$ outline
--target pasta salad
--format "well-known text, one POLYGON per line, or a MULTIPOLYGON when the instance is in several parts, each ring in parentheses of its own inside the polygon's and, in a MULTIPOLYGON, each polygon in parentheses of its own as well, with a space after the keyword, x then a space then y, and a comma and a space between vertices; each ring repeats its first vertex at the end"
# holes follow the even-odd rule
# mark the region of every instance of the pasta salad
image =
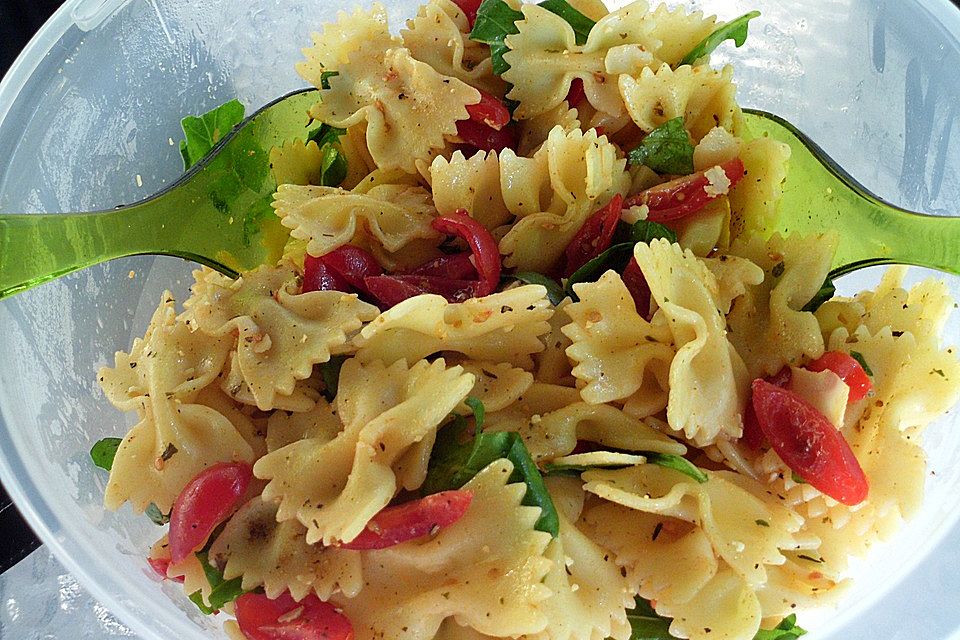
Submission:
MULTIPOLYGON (((95 463, 110 471, 103 501, 110 510, 128 504, 167 529, 146 556, 158 579, 176 581, 203 614, 221 613, 232 638, 621 640, 655 638, 792 640, 803 634, 796 612, 837 602, 848 584, 848 565, 890 534, 920 506, 926 468, 920 433, 960 398, 960 360, 939 338, 954 303, 939 280, 903 288, 904 269, 890 268, 877 288, 849 298, 837 296, 829 277, 837 236, 829 229, 812 236, 770 234, 789 163, 790 147, 745 129, 731 67, 713 68, 709 54, 729 40, 740 47, 756 12, 729 21, 638 0, 612 12, 598 0, 428 0, 396 35, 381 5, 342 13, 314 37, 297 69, 319 92, 310 135, 270 151, 277 191, 272 205, 286 237, 281 259, 233 278, 201 268, 182 307, 166 292, 143 336, 97 375, 107 399, 139 420, 124 438, 102 439, 91 451, 95 463)), ((234 101, 192 121, 237 124, 244 109, 234 101)), ((211 148, 185 125, 184 160, 189 166, 211 148)))

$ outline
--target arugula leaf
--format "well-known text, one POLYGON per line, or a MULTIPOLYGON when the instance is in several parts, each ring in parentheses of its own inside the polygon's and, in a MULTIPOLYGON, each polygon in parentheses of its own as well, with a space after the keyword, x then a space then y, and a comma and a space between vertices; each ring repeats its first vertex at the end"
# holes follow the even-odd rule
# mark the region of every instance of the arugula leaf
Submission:
POLYGON ((471 409, 473 413, 475 421, 475 428, 477 432, 483 431, 482 430, 485 419, 485 407, 482 401, 478 398, 469 395, 464 401, 471 409))
POLYGON ((329 402, 333 402, 338 390, 338 383, 341 367, 348 357, 344 356, 332 356, 329 361, 319 364, 320 374, 325 388, 323 395, 329 402))
POLYGON ((648 244, 654 240, 659 239, 665 239, 672 243, 678 243, 678 238, 676 232, 663 224, 646 220, 642 220, 632 224, 630 232, 630 241, 634 243, 642 242, 648 244))
POLYGON ((117 450, 122 442, 122 438, 108 437, 100 440, 94 444, 90 451, 90 455, 94 465, 107 471, 111 471, 117 450))
POLYGON ((322 149, 322 159, 320 180, 321 186, 335 187, 340 185, 346 177, 348 168, 347 161, 344 155, 334 145, 327 143, 322 149))
MULTIPOLYGON (((493 73, 501 75, 511 68, 502 56, 509 50, 504 41, 506 36, 519 33, 515 23, 524 18, 522 12, 515 10, 503 0, 483 0, 478 10, 474 26, 470 34, 470 40, 490 45, 493 73)), ((565 0, 545 0, 538 5, 563 18, 573 28, 577 44, 584 44, 595 22, 577 10, 565 0)))
POLYGON ((181 125, 186 139, 180 142, 180 150, 184 163, 185 170, 190 168, 208 154, 218 142, 243 120, 245 113, 245 108, 238 100, 234 99, 200 116, 188 116, 183 119, 181 125))
POLYGON ((573 28, 576 40, 576 44, 581 45, 585 44, 588 38, 590 32, 596 23, 591 19, 580 12, 567 2, 567 0, 544 0, 537 5, 544 8, 562 18, 573 28))
POLYGON ((246 592, 241 588, 242 576, 229 580, 224 580, 223 576, 219 570, 209 563, 208 551, 204 550, 195 554, 200 562, 207 580, 211 587, 211 592, 208 599, 210 606, 206 605, 203 600, 201 590, 187 596, 204 614, 209 615, 217 612, 226 604, 235 600, 246 592))
POLYGON ((477 11, 476 20, 470 34, 470 39, 477 42, 488 44, 491 50, 492 70, 497 75, 501 75, 510 68, 503 58, 503 54, 509 49, 504 42, 505 37, 519 32, 514 22, 524 19, 523 14, 509 6, 504 0, 483 0, 477 11))
POLYGON ((796 640, 801 636, 807 634, 806 630, 796 625, 796 614, 791 614, 782 620, 775 628, 768 630, 760 629, 755 636, 753 640, 796 640))
POLYGON ((558 514, 541 476, 519 434, 512 432, 485 432, 476 434, 472 441, 460 442, 468 425, 463 416, 455 416, 453 421, 439 432, 432 454, 426 479, 421 488, 421 492, 426 495, 452 489, 459 489, 484 468, 496 460, 503 458, 510 460, 515 467, 508 482, 524 482, 528 487, 521 504, 540 507, 541 514, 535 526, 537 530, 548 532, 554 537, 559 536, 559 523, 558 514))
POLYGON ((871 377, 874 377, 874 374, 862 354, 856 351, 851 350, 849 355, 858 362, 866 374, 871 377))
MULTIPOLYGON (((627 611, 627 617, 632 629, 630 640, 675 640, 674 636, 669 633, 669 629, 672 619, 662 616, 655 611, 648 601, 638 596, 635 600, 635 609, 627 611)), ((753 640, 796 640, 807 632, 796 624, 796 615, 792 614, 782 620, 775 628, 767 630, 763 629, 758 630, 753 640)))
POLYGON ((534 272, 518 272, 507 277, 529 284, 536 284, 544 286, 547 290, 547 294, 551 303, 555 306, 559 305, 566 296, 562 287, 554 280, 542 274, 534 272))
POLYGON ((316 142, 318 146, 322 148, 325 144, 332 143, 338 143, 340 137, 346 133, 345 129, 338 128, 322 122, 320 125, 309 132, 307 136, 306 142, 316 142))
POLYGON ((694 169, 693 157, 694 148, 684 124, 684 118, 682 116, 667 121, 649 133, 638 146, 628 153, 629 164, 645 165, 657 173, 666 174, 687 175, 693 173, 694 169))
POLYGON ((330 90, 329 78, 334 77, 339 75, 339 72, 335 71, 322 71, 320 79, 321 89, 326 90, 330 90))
POLYGON ((831 278, 828 276, 818 291, 808 303, 802 307, 802 311, 809 312, 814 312, 819 309, 822 305, 833 297, 836 292, 836 288, 831 278))
POLYGON ((156 524, 160 526, 169 523, 169 514, 163 514, 155 503, 150 503, 144 512, 147 517, 156 524))
POLYGON ((749 21, 761 15, 759 11, 752 11, 720 27, 706 37, 681 59, 678 66, 693 64, 697 60, 711 53, 723 42, 729 39, 734 41, 735 46, 739 47, 743 45, 748 35, 749 21))
POLYGON ((680 472, 690 477, 700 483, 706 483, 709 479, 707 474, 692 463, 679 455, 648 452, 643 453, 648 462, 654 464, 680 472))

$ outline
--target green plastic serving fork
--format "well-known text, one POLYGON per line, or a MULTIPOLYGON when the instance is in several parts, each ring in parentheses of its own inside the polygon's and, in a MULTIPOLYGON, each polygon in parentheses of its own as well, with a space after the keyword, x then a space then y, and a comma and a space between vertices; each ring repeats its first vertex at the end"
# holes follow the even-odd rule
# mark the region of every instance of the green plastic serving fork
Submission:
MULTIPOLYGON (((303 90, 284 97, 259 110, 221 140, 208 156, 170 187, 143 201, 109 211, 65 214, 0 214, 0 299, 68 273, 112 259, 147 254, 179 256, 209 266, 231 276, 277 257, 283 235, 276 218, 262 213, 276 188, 269 169, 269 149, 293 138, 304 139, 308 131, 307 109, 319 99, 317 90, 303 90)), ((782 118, 760 111, 747 111, 745 118, 752 135, 767 135, 790 145, 792 152, 777 231, 812 233, 834 228, 841 236, 832 274, 836 277, 865 266, 896 263, 917 265, 960 275, 960 218, 930 216, 907 211, 884 202, 856 182, 809 139, 782 118)))

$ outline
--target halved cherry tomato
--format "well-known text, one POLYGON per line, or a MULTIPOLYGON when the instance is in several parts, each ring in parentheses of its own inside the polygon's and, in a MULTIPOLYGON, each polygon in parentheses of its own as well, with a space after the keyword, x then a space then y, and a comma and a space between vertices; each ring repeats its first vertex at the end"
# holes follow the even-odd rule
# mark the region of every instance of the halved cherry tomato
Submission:
POLYGON ((477 221, 470 217, 466 210, 458 209, 455 213, 435 218, 432 222, 432 227, 439 232, 460 237, 468 243, 473 254, 473 260, 479 279, 475 296, 480 297, 493 293, 499 285, 501 270, 500 254, 497 242, 486 228, 477 221))
POLYGON ((471 260, 472 252, 461 252, 453 254, 444 255, 411 269, 406 273, 413 275, 433 276, 459 280, 477 280, 479 276, 471 260))
POLYGON ((287 591, 275 599, 269 599, 266 595, 257 593, 245 593, 235 600, 236 619, 241 632, 249 640, 351 640, 354 636, 352 625, 349 619, 335 608, 332 604, 322 601, 313 594, 307 596, 299 602, 295 601, 287 591))
POLYGON ((598 256, 610 246, 622 212, 623 199, 621 195, 617 194, 604 206, 599 209, 589 217, 579 229, 565 249, 565 264, 563 272, 564 277, 569 277, 578 269, 592 259, 598 256))
MULTIPOLYGON (((766 439, 760 427, 752 402, 748 402, 746 406, 743 418, 743 430, 742 439, 747 446, 754 450, 759 450, 764 447, 767 443, 766 439)), ((789 366, 784 366, 775 375, 764 378, 765 381, 776 386, 784 388, 789 384, 792 376, 792 372, 789 366)))
POLYGON ((424 294, 434 294, 441 295, 450 302, 458 303, 476 296, 477 280, 457 280, 436 276, 428 276, 413 274, 401 274, 397 275, 384 275, 365 278, 365 286, 372 296, 383 305, 388 308, 392 307, 407 299, 424 294))
POLYGON ((650 303, 651 291, 639 266, 635 259, 631 257, 623 273, 622 280, 629 291, 634 302, 638 314, 648 320, 650 316, 650 303))
POLYGON ((857 459, 842 435, 819 411, 795 394, 758 378, 752 385, 752 402, 760 428, 774 450, 790 468, 808 483, 825 494, 846 505, 855 505, 866 499, 869 488, 868 481, 857 459))
MULTIPOLYGON (((519 133, 517 127, 512 124, 505 126, 498 130, 483 123, 471 120, 460 120, 456 122, 458 137, 469 147, 475 150, 490 151, 495 151, 499 152, 506 148, 516 149, 519 142, 519 133)), ((469 149, 463 154, 468 156, 472 154, 469 149)))
POLYGON ((170 580, 181 583, 185 582, 185 577, 183 576, 172 578, 168 576, 168 570, 171 563, 171 558, 159 558, 147 557, 147 562, 156 574, 165 580, 170 580))
MULTIPOLYGON (((648 220, 661 223, 680 219, 700 210, 717 196, 708 194, 706 190, 710 183, 704 170, 653 187, 631 197, 624 203, 624 207, 647 205, 649 209, 648 220)), ((738 157, 720 165, 730 183, 730 188, 736 185, 745 175, 744 165, 738 157)))
POLYGON ((849 388, 848 402, 856 402, 866 397, 872 388, 871 380, 858 361, 848 354, 837 351, 830 351, 825 353, 819 358, 807 364, 805 368, 811 371, 818 372, 826 370, 830 370, 843 380, 849 388))
POLYGON ((471 30, 476 22, 477 13, 482 2, 482 0, 454 0, 455 3, 461 11, 463 11, 468 21, 468 24, 471 30))
POLYGON ((472 492, 465 490, 450 490, 427 496, 423 498, 384 509, 372 518, 363 531, 350 542, 341 544, 341 548, 356 550, 383 549, 430 534, 437 528, 445 527, 457 521, 465 514, 473 499, 472 492))
POLYGON ((483 124, 498 131, 508 124, 511 120, 511 114, 505 105, 497 98, 482 90, 478 90, 480 94, 480 102, 470 105, 466 105, 466 109, 472 121, 483 124))
POLYGON ((364 278, 383 274, 383 269, 374 256, 365 250, 352 245, 342 245, 322 257, 322 261, 341 278, 359 292, 366 293, 364 282, 364 278))
POLYGON ((235 511, 244 495, 252 478, 252 470, 249 464, 238 462, 217 464, 201 472, 189 482, 177 498, 171 510, 169 532, 169 545, 172 562, 178 563, 203 546, 214 529, 224 520, 235 511))
POLYGON ((307 293, 317 291, 334 291, 349 292, 353 291, 348 282, 326 264, 322 258, 316 258, 307 254, 304 260, 304 275, 302 293, 307 293))
POLYGON ((577 107, 586 97, 583 81, 581 78, 574 78, 571 83, 566 99, 569 107, 577 107))

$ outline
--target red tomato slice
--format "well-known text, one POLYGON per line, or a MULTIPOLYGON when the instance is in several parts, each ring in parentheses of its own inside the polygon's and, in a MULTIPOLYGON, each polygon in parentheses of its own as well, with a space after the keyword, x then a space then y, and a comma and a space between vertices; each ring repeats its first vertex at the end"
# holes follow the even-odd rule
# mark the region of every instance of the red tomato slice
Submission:
POLYGON ((172 563, 178 563, 203 546, 215 528, 235 511, 244 495, 252 478, 252 470, 249 464, 239 463, 220 463, 201 472, 187 484, 174 503, 171 511, 169 531, 169 546, 172 563))
POLYGON ((574 78, 571 83, 566 99, 568 106, 572 108, 577 106, 586 99, 586 95, 582 78, 574 78))
POLYGON ((383 549, 430 534, 437 528, 448 526, 461 518, 467 510, 473 499, 472 492, 465 490, 450 490, 427 496, 423 498, 384 509, 372 518, 363 531, 350 542, 341 544, 341 548, 356 550, 383 549))
POLYGON ((866 397, 872 388, 871 380, 858 361, 848 354, 837 351, 831 351, 825 353, 819 358, 807 364, 805 368, 811 371, 818 372, 826 370, 830 370, 843 380, 849 388, 848 402, 856 402, 866 397))
POLYGON ((563 276, 568 278, 578 269, 592 259, 599 255, 610 246, 620 218, 623 202, 623 197, 617 194, 604 206, 591 215, 584 223, 571 240, 565 250, 565 264, 563 276))
POLYGON ((374 298, 387 308, 392 307, 407 299, 424 294, 434 294, 441 295, 450 302, 458 303, 476 296, 477 280, 454 280, 442 277, 411 274, 403 275, 386 275, 371 277, 365 280, 366 288, 374 298))
MULTIPOLYGON (((752 402, 748 402, 745 411, 743 418, 743 431, 742 438, 745 444, 752 449, 758 451, 768 443, 760 427, 752 402)), ((789 366, 785 366, 773 376, 769 376, 763 379, 769 383, 779 387, 785 388, 790 381, 792 376, 792 372, 789 366)))
MULTIPOLYGON (((706 190, 710 182, 702 171, 655 186, 629 198, 624 204, 624 209, 632 206, 647 205, 649 209, 648 220, 661 223, 680 219, 698 211, 717 196, 708 194, 706 190)), ((744 165, 738 157, 719 166, 723 169, 730 182, 730 188, 736 185, 745 175, 744 165)))
POLYGON ((846 505, 855 505, 866 499, 869 488, 868 481, 857 459, 840 432, 817 410, 794 393, 758 378, 752 385, 752 402, 760 428, 776 452, 790 468, 808 483, 825 494, 846 505))
POLYGON ((633 299, 638 314, 647 319, 650 317, 650 303, 651 291, 639 266, 635 259, 632 257, 624 271, 622 279, 633 299))
POLYGON ((352 245, 343 245, 320 258, 324 264, 355 289, 367 294, 364 283, 364 278, 383 274, 383 269, 374 256, 363 249, 352 245))
POLYGON ((304 260, 304 277, 302 289, 302 294, 317 291, 339 291, 349 293, 354 292, 348 282, 324 262, 322 258, 316 258, 307 254, 304 260))
POLYGON ((511 121, 511 114, 505 105, 497 98, 481 90, 478 90, 480 94, 480 102, 470 105, 465 105, 471 120, 478 123, 484 124, 489 127, 499 131, 511 121))
POLYGON ((240 596, 235 602, 236 619, 241 632, 249 640, 351 640, 354 636, 352 625, 349 619, 335 608, 332 604, 322 601, 314 595, 309 595, 297 603, 287 591, 277 598, 272 600, 263 594, 249 593, 240 596))
POLYGON ((474 26, 479 8, 483 0, 454 0, 454 2, 462 12, 463 11, 468 21, 468 24, 471 30, 474 26))
MULTIPOLYGON (((514 125, 504 126, 498 130, 483 123, 471 119, 456 121, 458 137, 467 145, 476 150, 499 152, 506 148, 516 150, 519 140, 518 130, 514 125)), ((468 157, 471 153, 465 152, 468 157)))
POLYGON ((185 580, 184 576, 172 578, 168 576, 168 570, 171 563, 171 558, 158 558, 148 557, 147 562, 155 573, 164 580, 171 580, 182 584, 185 580))
POLYGON ((501 270, 501 264, 498 243, 484 226, 475 220, 463 209, 459 209, 452 214, 435 218, 432 222, 432 227, 442 233, 459 237, 467 242, 472 252, 474 264, 479 277, 475 295, 479 297, 489 295, 495 291, 499 285, 501 270))
POLYGON ((459 280, 477 280, 479 276, 471 260, 472 252, 462 252, 454 254, 444 255, 411 269, 408 273, 414 275, 434 276, 459 280))

